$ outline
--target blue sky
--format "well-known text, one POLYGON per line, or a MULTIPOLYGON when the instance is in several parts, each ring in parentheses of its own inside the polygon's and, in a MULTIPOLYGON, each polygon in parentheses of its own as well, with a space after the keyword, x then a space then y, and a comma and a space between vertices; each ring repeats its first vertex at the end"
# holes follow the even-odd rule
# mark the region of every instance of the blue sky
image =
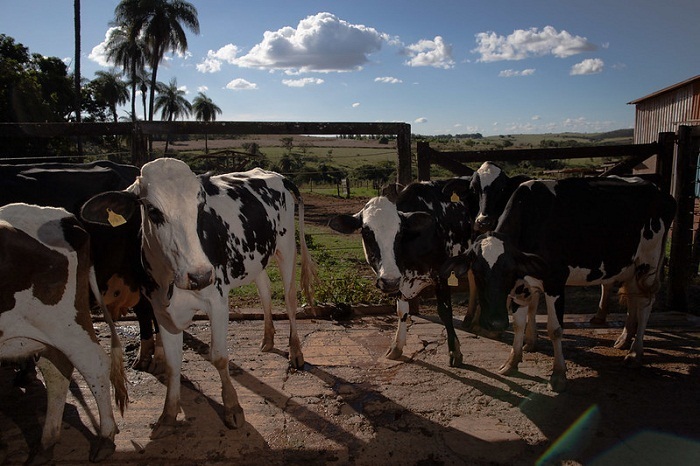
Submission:
MULTIPOLYGON (((479 0, 377 0, 327 1, 305 0, 192 0, 199 13, 200 35, 189 34, 189 52, 184 56, 173 55, 159 68, 158 81, 169 82, 174 76, 191 101, 202 90, 224 110, 219 120, 266 121, 351 121, 411 123, 413 133, 429 135, 479 132, 485 135, 530 133, 595 132, 634 127, 634 108, 627 102, 700 74, 700 2, 696 0, 479 0)), ((37 53, 73 61, 73 0, 0 0, 0 31, 37 53)), ((91 80, 97 70, 110 68, 99 51, 119 0, 82 0, 82 75, 91 80)))

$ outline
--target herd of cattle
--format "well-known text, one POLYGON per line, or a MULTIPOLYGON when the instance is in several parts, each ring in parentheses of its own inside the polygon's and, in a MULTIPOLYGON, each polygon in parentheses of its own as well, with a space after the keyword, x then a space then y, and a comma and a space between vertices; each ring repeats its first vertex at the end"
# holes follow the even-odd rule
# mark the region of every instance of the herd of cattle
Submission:
MULTIPOLYGON (((121 413, 128 401, 121 348, 112 320, 133 309, 141 328, 141 347, 135 368, 166 374, 167 390, 163 411, 150 436, 157 438, 173 432, 179 410, 184 331, 198 310, 206 313, 211 323, 211 361, 221 377, 225 424, 232 429, 246 422, 229 374, 226 344, 229 290, 254 281, 266 315, 261 350, 270 351, 274 345, 270 280, 265 269, 272 258, 278 263, 290 325, 289 356, 291 367, 302 368, 305 362, 295 324, 296 309, 297 227, 301 260, 300 288, 311 303, 316 272, 304 239, 304 207, 298 188, 281 175, 259 169, 222 175, 197 175, 182 161, 162 157, 139 168, 104 161, 85 164, 0 165, 0 249, 0 360, 38 359, 50 399, 40 445, 31 452, 32 462, 48 461, 58 437, 70 376, 74 367, 83 375, 97 401, 100 418, 100 440, 90 451, 90 461, 100 461, 113 453, 116 428, 110 400, 110 379, 121 413), (98 343, 90 318, 90 307, 100 306, 111 331, 111 361, 98 343)), ((545 296, 548 318, 547 329, 554 348, 554 365, 550 383, 555 392, 565 389, 566 369, 561 345, 565 286, 601 285, 603 292, 597 318, 604 319, 608 287, 617 284, 628 308, 627 321, 615 347, 630 348, 625 361, 640 364, 645 326, 659 286, 666 237, 675 213, 675 200, 650 182, 632 177, 583 178, 548 181, 508 176, 495 164, 486 161, 472 176, 400 186, 392 184, 354 215, 337 215, 328 224, 341 234, 360 230, 366 258, 376 275, 376 287, 397 298, 398 329, 386 357, 399 359, 406 341, 409 302, 428 286, 434 287, 439 315, 446 328, 450 366, 459 366, 463 359, 452 318, 451 286, 461 276, 469 277, 470 300, 465 324, 475 331, 498 333, 506 329, 512 313, 514 339, 510 357, 499 370, 506 375, 517 370, 523 351, 535 347, 535 315, 541 293, 545 296)))

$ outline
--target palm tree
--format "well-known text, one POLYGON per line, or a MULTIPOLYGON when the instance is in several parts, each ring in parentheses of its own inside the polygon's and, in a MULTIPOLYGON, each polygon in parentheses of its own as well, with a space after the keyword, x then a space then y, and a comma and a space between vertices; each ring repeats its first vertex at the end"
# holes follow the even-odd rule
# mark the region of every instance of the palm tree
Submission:
MULTIPOLYGON (((155 101, 155 111, 161 111, 161 119, 171 122, 179 118, 184 118, 190 116, 192 109, 192 105, 185 97, 185 91, 178 88, 176 78, 173 78, 167 86, 163 83, 158 83, 158 95, 155 101)), ((166 138, 166 143, 164 153, 167 153, 170 135, 168 134, 166 138)))
MULTIPOLYGON (((222 110, 207 96, 201 92, 194 98, 192 108, 194 111, 195 119, 198 121, 210 122, 216 120, 217 114, 221 114, 222 110)), ((205 132, 205 154, 208 154, 208 136, 205 132)))
POLYGON ((107 104, 111 111, 114 121, 118 123, 117 106, 126 103, 129 99, 129 94, 127 85, 121 78, 119 74, 115 70, 105 71, 100 70, 95 73, 97 77, 92 81, 98 98, 107 104))
MULTIPOLYGON (((76 122, 81 123, 81 60, 80 56, 81 52, 81 7, 80 0, 74 0, 74 27, 75 49, 74 70, 75 114, 76 122)), ((83 152, 82 143, 82 139, 79 135, 77 138, 77 144, 78 156, 81 157, 83 152)))
POLYGON ((182 0, 122 0, 115 9, 115 23, 121 25, 128 25, 131 30, 137 31, 144 36, 148 51, 148 59, 152 74, 151 79, 148 120, 153 121, 155 96, 158 66, 168 51, 185 53, 188 47, 187 38, 185 32, 185 27, 198 35, 199 25, 196 8, 189 2, 182 0))
POLYGON ((136 97, 137 87, 140 83, 139 76, 143 74, 147 59, 147 50, 146 43, 138 32, 128 25, 122 25, 112 30, 107 43, 107 56, 110 62, 121 67, 124 75, 128 76, 128 81, 131 88, 131 111, 132 121, 136 121, 136 97))

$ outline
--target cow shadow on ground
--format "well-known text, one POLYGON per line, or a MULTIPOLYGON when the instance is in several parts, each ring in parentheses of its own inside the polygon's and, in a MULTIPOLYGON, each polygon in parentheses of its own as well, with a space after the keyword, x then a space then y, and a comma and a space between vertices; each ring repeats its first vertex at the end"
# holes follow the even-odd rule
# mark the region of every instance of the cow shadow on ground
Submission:
MULTIPOLYGON (((412 411, 410 406, 401 405, 384 395, 378 383, 357 383, 307 362, 301 372, 290 369, 290 376, 309 374, 315 377, 326 387, 331 387, 336 397, 342 397, 344 403, 351 407, 350 413, 362 415, 368 424, 359 430, 372 430, 375 434, 369 441, 365 435, 357 435, 357 426, 330 420, 309 407, 303 400, 262 382, 259 378, 231 361, 228 368, 236 383, 254 392, 267 403, 271 404, 308 430, 320 434, 346 451, 306 450, 302 451, 293 449, 275 450, 276 458, 283 464, 296 464, 303 461, 312 464, 325 464, 336 461, 353 463, 363 455, 368 455, 379 462, 406 461, 415 465, 424 460, 428 464, 437 464, 467 461, 489 461, 493 464, 531 464, 541 450, 527 445, 521 439, 502 441, 485 441, 460 430, 437 423, 412 411), (516 455, 528 450, 526 461, 522 461, 516 455), (343 392, 341 387, 353 386, 352 393, 343 392), (347 455, 346 461, 342 459, 342 455, 347 455)), ((490 393, 494 393, 513 405, 520 403, 524 394, 509 394, 475 380, 460 377, 443 370, 446 375, 460 379, 490 393)), ((208 352, 208 345, 187 334, 186 339, 204 355, 208 352)), ((288 352, 275 349, 269 353, 288 358, 288 352)), ((513 384, 513 390, 517 391, 517 384, 513 384)), ((442 370, 433 366, 432 370, 442 370)))

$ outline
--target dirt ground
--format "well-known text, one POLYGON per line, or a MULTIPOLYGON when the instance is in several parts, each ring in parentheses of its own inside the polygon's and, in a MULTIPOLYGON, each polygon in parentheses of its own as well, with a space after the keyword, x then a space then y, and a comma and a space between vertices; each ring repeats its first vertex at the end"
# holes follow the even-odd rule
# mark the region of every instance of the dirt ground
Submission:
MULTIPOLYGON (((479 337, 458 328, 465 308, 455 307, 455 319, 465 363, 458 367, 449 367, 444 329, 428 300, 412 320, 403 359, 395 362, 383 358, 396 329, 396 318, 392 313, 375 315, 358 310, 353 318, 342 322, 306 317, 297 321, 306 364, 302 370, 290 370, 287 360, 288 321, 278 315, 276 349, 266 354, 258 350, 263 333, 263 321, 250 319, 259 309, 246 310, 246 318, 231 321, 228 331, 231 375, 247 420, 244 427, 232 431, 223 426, 219 376, 208 361, 209 326, 207 320, 198 320, 186 330, 182 382, 181 424, 173 435, 156 441, 149 438, 151 427, 161 413, 165 394, 164 379, 131 369, 127 370, 131 403, 120 423, 116 452, 103 465, 199 465, 222 464, 261 465, 492 465, 573 464, 600 465, 639 464, 694 465, 700 462, 700 318, 676 312, 653 312, 645 342, 645 366, 636 369, 623 365, 624 352, 611 347, 622 328, 623 314, 612 314, 609 325, 598 329, 587 324, 590 314, 569 314, 565 327, 564 350, 567 361, 569 383, 566 392, 556 394, 547 387, 553 359, 543 316, 538 316, 538 349, 526 354, 517 376, 502 376, 496 371, 509 355, 512 333, 508 331, 498 340, 479 337)), ((39 380, 23 388, 13 385, 11 368, 0 368, 0 431, 7 446, 7 464, 23 464, 30 446, 38 444, 46 402, 46 391, 39 380)), ((76 375, 66 405, 60 443, 55 448, 56 465, 86 464, 98 417, 93 398, 81 377, 76 375)), ((365 200, 338 200, 331 205, 307 196, 307 221, 324 225, 331 214, 358 212, 365 200)), ((136 357, 138 346, 138 323, 125 320, 117 324, 130 366, 136 357)), ((95 324, 104 347, 109 347, 106 326, 95 324)), ((577 299, 568 299, 571 308, 591 309, 577 299)))

